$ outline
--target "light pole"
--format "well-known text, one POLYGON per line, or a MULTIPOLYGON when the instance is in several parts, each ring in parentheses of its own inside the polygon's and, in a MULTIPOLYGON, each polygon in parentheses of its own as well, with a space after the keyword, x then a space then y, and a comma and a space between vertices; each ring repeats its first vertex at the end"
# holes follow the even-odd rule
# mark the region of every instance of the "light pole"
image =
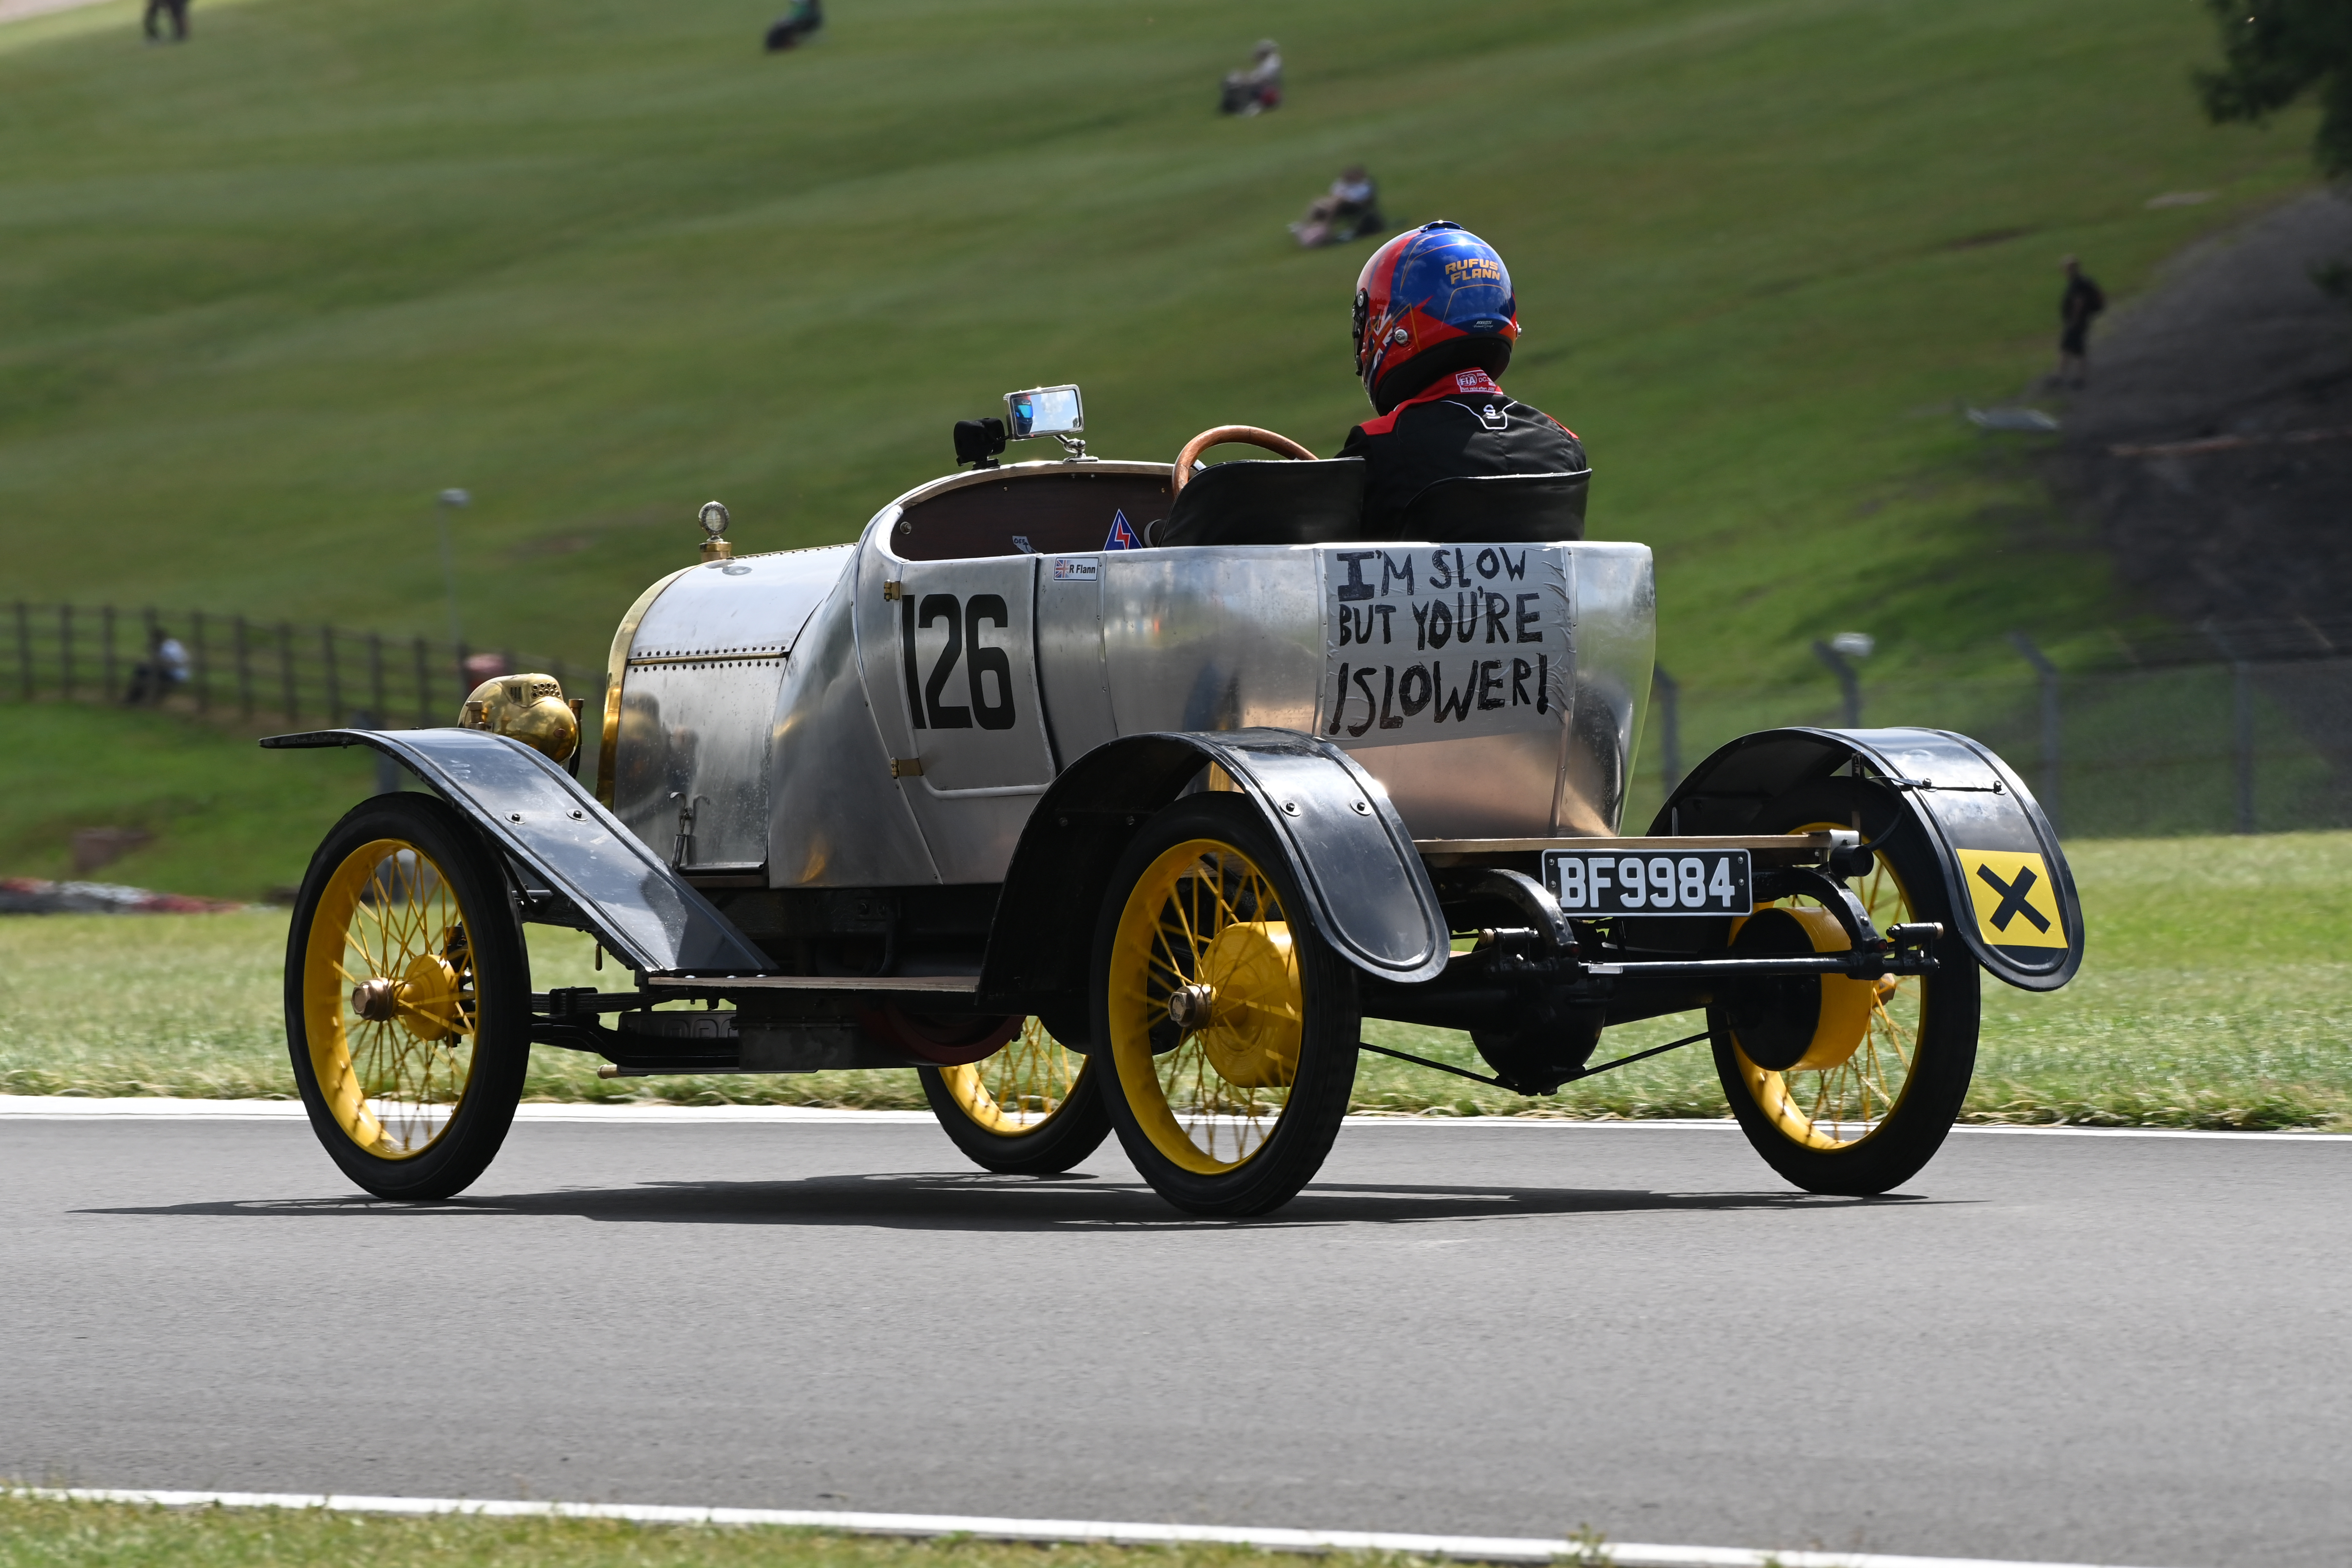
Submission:
POLYGON ((1816 639, 1811 646, 1816 657, 1839 680, 1843 696, 1843 727, 1853 730, 1861 727, 1861 695, 1858 673, 1851 660, 1867 658, 1874 651, 1874 638, 1866 633, 1845 632, 1837 634, 1826 642, 1816 639))
POLYGON ((439 547, 445 580, 445 595, 453 647, 462 647, 463 640, 459 618, 449 522, 450 511, 470 505, 470 493, 460 487, 443 489, 436 498, 436 517, 439 526, 439 547))

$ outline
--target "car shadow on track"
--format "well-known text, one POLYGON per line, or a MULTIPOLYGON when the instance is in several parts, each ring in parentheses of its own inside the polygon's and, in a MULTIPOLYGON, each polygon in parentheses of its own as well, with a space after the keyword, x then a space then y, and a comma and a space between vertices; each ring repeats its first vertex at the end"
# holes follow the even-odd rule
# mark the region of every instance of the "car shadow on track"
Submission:
POLYGON ((1245 1220, 1209 1219, 1176 1212, 1133 1177, 1017 1177, 970 1173, 820 1175, 798 1180, 667 1182, 516 1194, 477 1194, 433 1204, 394 1204, 359 1194, 309 1199, 232 1201, 84 1210, 89 1214, 160 1217, 535 1216, 630 1224, 862 1226, 893 1228, 1031 1232, 1139 1228, 1395 1226, 1681 1212, 1761 1211, 1822 1215, 1864 1206, 1933 1203, 1926 1197, 1832 1198, 1791 1192, 1667 1193, 1638 1189, 1516 1188, 1496 1184, 1316 1184, 1274 1215, 1245 1220))

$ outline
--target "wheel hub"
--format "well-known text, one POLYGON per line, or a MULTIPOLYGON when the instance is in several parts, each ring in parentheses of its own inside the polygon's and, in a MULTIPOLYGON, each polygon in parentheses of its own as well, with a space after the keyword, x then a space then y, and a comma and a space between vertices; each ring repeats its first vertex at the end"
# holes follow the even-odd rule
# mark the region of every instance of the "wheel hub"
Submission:
MULTIPOLYGON (((1295 953, 1286 922, 1253 921, 1227 925, 1211 942, 1200 963, 1202 981, 1176 994, 1203 994, 1199 1002, 1207 1017, 1187 1026, 1197 1030, 1209 1062, 1226 1081, 1240 1088, 1286 1088, 1296 1077, 1302 1029, 1295 953)), ((1171 1016, 1175 1017, 1175 995, 1171 996, 1171 1016)))
POLYGON ((1190 1029, 1206 1026, 1212 1021, 1217 995, 1212 985, 1194 984, 1173 990, 1168 997, 1167 1010, 1170 1019, 1180 1027, 1190 1029))
POLYGON ((415 1039, 429 1042, 447 1039, 457 1031, 459 990, 456 971, 446 959, 430 952, 415 958, 397 990, 399 1006, 398 1016, 403 1027, 415 1039))
POLYGON ((378 975, 362 983, 352 991, 351 1003, 353 1012, 362 1019, 373 1022, 388 1021, 397 1015, 400 991, 396 982, 378 975))

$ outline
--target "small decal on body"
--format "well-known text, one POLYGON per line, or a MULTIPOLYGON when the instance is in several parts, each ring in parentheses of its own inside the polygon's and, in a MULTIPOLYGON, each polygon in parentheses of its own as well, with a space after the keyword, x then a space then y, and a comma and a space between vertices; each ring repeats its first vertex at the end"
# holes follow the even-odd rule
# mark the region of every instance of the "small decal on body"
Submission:
POLYGON ((1057 557, 1053 560, 1053 576, 1055 580, 1098 581, 1099 561, 1094 556, 1076 557, 1057 557))
POLYGON ((1121 510, 1116 510, 1110 530, 1103 546, 1104 551, 1129 550, 1142 548, 1141 542, 1121 510))

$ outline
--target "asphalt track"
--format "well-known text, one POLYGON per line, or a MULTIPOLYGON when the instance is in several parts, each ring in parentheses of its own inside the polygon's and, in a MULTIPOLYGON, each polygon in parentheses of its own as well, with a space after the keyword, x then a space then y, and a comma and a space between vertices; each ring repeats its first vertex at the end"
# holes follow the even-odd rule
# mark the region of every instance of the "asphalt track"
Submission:
POLYGON ((298 1121, 0 1120, 0 1476, 63 1485, 506 1497, 1555 1536, 1587 1523, 1622 1540, 2154 1564, 2340 1564, 2352 1537, 2352 1360, 2346 1292, 2352 1140, 2114 1138, 1962 1133, 1904 1194, 1869 1202, 1807 1198, 1784 1190, 1728 1130, 1458 1124, 1349 1127, 1318 1184, 1271 1221, 1204 1224, 1164 1209, 1114 1152, 1061 1181, 991 1178, 964 1167, 934 1130, 902 1124, 521 1124, 486 1180, 456 1205, 402 1210, 348 1190, 298 1121))

